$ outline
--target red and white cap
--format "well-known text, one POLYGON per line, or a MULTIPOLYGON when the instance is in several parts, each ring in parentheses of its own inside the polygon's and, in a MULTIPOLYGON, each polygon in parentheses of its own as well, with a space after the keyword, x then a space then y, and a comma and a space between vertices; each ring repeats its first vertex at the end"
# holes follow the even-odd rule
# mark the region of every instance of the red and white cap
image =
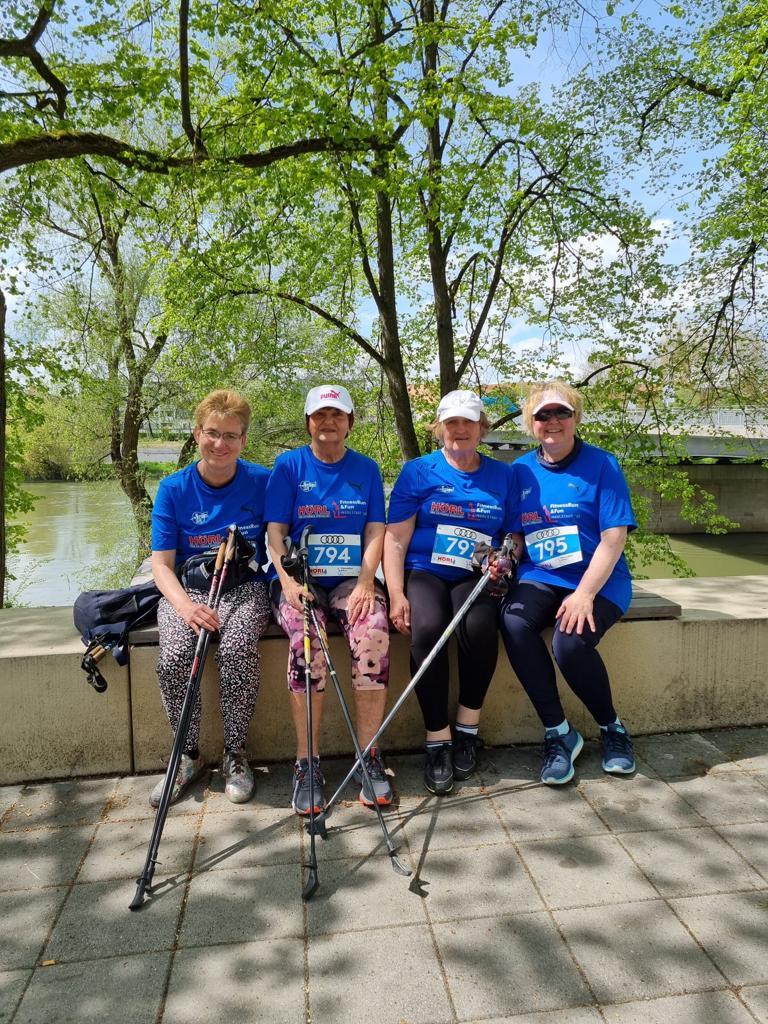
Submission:
POLYGON ((540 396, 536 404, 531 410, 531 415, 534 415, 542 409, 550 405, 557 405, 575 412, 573 405, 563 398, 561 394, 555 390, 551 390, 546 392, 540 396))
POLYGON ((330 407, 338 409, 349 415, 355 411, 352 399, 347 389, 340 385, 320 385, 311 389, 306 396, 304 411, 305 415, 311 415, 321 408, 330 407))

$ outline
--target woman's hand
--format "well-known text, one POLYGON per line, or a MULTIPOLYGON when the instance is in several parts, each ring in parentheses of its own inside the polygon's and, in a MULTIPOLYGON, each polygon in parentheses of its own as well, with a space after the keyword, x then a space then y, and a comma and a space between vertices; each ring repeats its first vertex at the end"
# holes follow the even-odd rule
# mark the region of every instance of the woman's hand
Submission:
POLYGON ((593 598, 589 595, 576 590, 564 598, 556 614, 556 618, 559 622, 560 631, 571 634, 575 628, 577 634, 582 635, 585 622, 589 624, 590 629, 595 633, 595 624, 593 616, 593 598))
POLYGON ((375 589, 373 581, 366 582, 359 579, 349 596, 347 606, 347 617, 350 625, 354 624, 357 620, 373 613, 375 606, 375 589))
POLYGON ((411 622, 410 609, 410 604, 404 593, 393 595, 390 594, 390 618, 396 629, 401 633, 406 635, 410 634, 410 626, 411 622))
POLYGON ((202 629, 212 632, 219 630, 221 625, 218 614, 206 605, 195 602, 188 598, 184 604, 176 608, 179 615, 198 635, 202 629))
POLYGON ((303 612, 303 601, 306 596, 310 601, 314 600, 313 595, 309 592, 296 580, 290 577, 286 577, 285 581, 282 582, 282 592, 287 602, 297 611, 303 612))

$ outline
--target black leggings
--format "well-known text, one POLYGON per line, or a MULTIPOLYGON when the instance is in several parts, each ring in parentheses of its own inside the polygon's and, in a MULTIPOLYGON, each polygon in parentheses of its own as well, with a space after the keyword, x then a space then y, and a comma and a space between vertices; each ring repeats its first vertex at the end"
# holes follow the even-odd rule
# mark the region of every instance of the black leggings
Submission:
MULTIPOLYGON (((501 633, 511 665, 527 693, 545 728, 558 725, 566 718, 557 690, 554 666, 546 645, 540 634, 545 627, 555 624, 555 614, 563 599, 571 590, 531 581, 517 583, 503 601, 501 618, 501 633)), ((591 713, 599 725, 608 725, 616 720, 607 670, 596 648, 603 635, 622 615, 622 611, 612 602, 598 595, 594 600, 593 613, 596 629, 594 634, 587 623, 581 635, 561 632, 557 625, 553 631, 552 648, 555 660, 569 686, 591 713)))
MULTIPOLYGON (((478 580, 475 575, 456 581, 448 581, 426 571, 408 570, 405 576, 405 592, 411 607, 411 672, 415 673, 432 649, 445 628, 466 599, 478 580)), ((497 632, 498 600, 482 592, 457 627, 459 682, 459 703, 467 708, 480 710, 496 666, 498 646, 497 632)), ((440 731, 448 726, 449 664, 447 645, 442 648, 417 685, 416 691, 427 731, 440 731)))

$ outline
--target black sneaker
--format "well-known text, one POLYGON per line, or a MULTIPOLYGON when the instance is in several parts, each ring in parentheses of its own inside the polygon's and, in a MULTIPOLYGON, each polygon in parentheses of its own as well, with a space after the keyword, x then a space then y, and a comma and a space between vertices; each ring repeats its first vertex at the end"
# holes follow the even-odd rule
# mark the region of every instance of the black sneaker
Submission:
MULTIPOLYGON (((296 761, 294 769, 294 780, 292 800, 292 806, 296 814, 306 816, 310 814, 310 780, 308 758, 303 758, 296 761)), ((325 780, 320 770, 319 757, 313 757, 313 782, 314 814, 319 814, 324 810, 325 806, 323 787, 325 780)))
POLYGON ((424 774, 424 782, 427 789, 432 793, 438 795, 448 793, 452 791, 454 775, 452 753, 452 745, 449 741, 437 746, 427 747, 424 774))
POLYGON ((453 769, 455 777, 460 780, 468 779, 474 772, 477 764, 477 735, 465 732, 457 729, 454 734, 453 747, 453 769))

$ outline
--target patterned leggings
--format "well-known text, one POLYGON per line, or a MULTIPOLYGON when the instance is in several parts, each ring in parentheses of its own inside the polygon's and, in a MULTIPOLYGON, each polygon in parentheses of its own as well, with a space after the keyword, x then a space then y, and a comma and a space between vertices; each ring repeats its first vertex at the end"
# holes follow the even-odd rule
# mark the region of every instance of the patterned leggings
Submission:
MULTIPOLYGON (((260 683, 260 656, 258 641, 269 620, 269 605, 266 585, 261 581, 246 582, 221 596, 218 612, 222 625, 216 657, 220 676, 220 708, 223 721, 225 746, 230 749, 241 748, 245 745, 260 683)), ((160 653, 157 670, 162 699, 174 734, 178 724, 198 636, 181 618, 169 602, 163 598, 158 605, 158 618, 160 653)), ((198 747, 200 727, 201 699, 198 693, 185 746, 186 752, 198 747)), ((205 604, 209 596, 203 591, 189 590, 188 595, 195 602, 205 604)))
MULTIPOLYGON (((346 612, 349 597, 357 582, 357 578, 349 578, 328 591, 317 588, 315 607, 318 619, 324 629, 331 614, 345 634, 352 655, 351 676, 352 685, 355 690, 377 690, 387 686, 389 671, 389 627, 384 593, 379 583, 375 582, 375 607, 373 613, 358 618, 354 625, 349 624, 346 612)), ((272 582, 271 596, 276 619, 289 639, 289 655, 287 676, 289 689, 294 692, 305 693, 303 635, 303 613, 296 610, 285 599, 278 580, 272 582)), ((312 690, 324 692, 326 680, 326 666, 319 642, 311 626, 311 666, 312 690)))

